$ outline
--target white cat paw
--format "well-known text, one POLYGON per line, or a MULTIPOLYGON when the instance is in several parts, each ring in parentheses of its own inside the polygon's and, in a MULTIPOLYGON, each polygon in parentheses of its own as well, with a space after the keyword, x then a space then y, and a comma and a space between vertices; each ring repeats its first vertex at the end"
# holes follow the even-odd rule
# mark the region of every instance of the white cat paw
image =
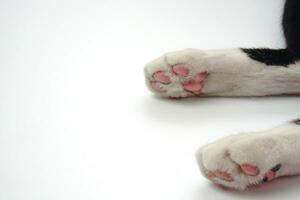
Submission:
POLYGON ((281 176, 282 161, 280 157, 281 153, 279 152, 281 149, 280 145, 277 140, 270 137, 265 137, 257 134, 249 135, 242 135, 231 136, 227 137, 205 146, 199 149, 197 153, 197 160, 203 175, 213 182, 226 187, 243 190, 251 186, 267 182, 272 180, 277 177, 281 176))
POLYGON ((196 95, 200 95, 209 75, 206 70, 202 70, 192 65, 194 50, 186 50, 173 53, 166 54, 166 55, 157 59, 146 65, 145 70, 146 81, 149 88, 153 92, 162 96, 172 97, 174 98, 192 96, 196 95))

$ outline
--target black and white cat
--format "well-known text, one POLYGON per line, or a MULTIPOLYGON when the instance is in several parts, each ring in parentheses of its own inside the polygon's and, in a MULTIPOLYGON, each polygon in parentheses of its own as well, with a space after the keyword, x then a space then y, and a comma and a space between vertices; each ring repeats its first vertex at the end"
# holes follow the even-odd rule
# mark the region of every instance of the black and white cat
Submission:
MULTIPOLYGON (((175 98, 194 96, 259 96, 293 94, 300 94, 300 0, 286 0, 283 17, 283 28, 287 46, 285 49, 233 49, 205 51, 194 49, 189 49, 181 51, 168 53, 146 65, 145 70, 146 81, 150 90, 161 96, 175 98)), ((196 155, 202 173, 209 179, 216 183, 235 189, 245 189, 249 186, 269 181, 277 177, 300 174, 300 118, 263 132, 230 136, 200 148, 196 155)))

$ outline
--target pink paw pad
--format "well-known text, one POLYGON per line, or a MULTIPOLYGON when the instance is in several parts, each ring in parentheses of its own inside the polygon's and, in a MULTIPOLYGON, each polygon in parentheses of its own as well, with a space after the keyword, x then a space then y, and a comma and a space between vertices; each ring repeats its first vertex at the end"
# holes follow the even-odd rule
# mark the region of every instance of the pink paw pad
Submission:
POLYGON ((153 76, 154 80, 163 84, 167 84, 171 83, 171 80, 169 76, 164 73, 166 72, 160 71, 153 74, 153 76))
POLYGON ((189 70, 185 65, 181 64, 176 64, 178 65, 174 65, 172 68, 173 72, 178 75, 183 76, 185 77, 189 75, 189 70))
POLYGON ((273 180, 276 176, 276 172, 270 171, 268 173, 267 171, 266 177, 268 180, 269 181, 273 180))
POLYGON ((188 80, 183 83, 183 86, 185 90, 191 92, 196 93, 200 93, 204 86, 204 82, 207 78, 208 77, 208 73, 206 72, 202 72, 197 74, 196 74, 195 78, 192 80, 188 80))
POLYGON ((262 181, 262 183, 264 183, 268 181, 270 181, 276 178, 277 174, 277 173, 281 168, 281 164, 279 164, 277 165, 267 172, 264 177, 262 181))
POLYGON ((230 182, 234 181, 233 177, 227 172, 218 170, 214 172, 214 175, 219 178, 225 181, 230 182))
POLYGON ((212 179, 216 177, 215 173, 211 171, 206 171, 205 174, 208 179, 212 179))
POLYGON ((240 167, 243 172, 244 173, 249 176, 257 176, 259 173, 259 169, 256 165, 248 164, 244 164, 240 166, 240 167))
POLYGON ((203 86, 203 84, 200 80, 200 82, 195 80, 189 80, 183 83, 183 85, 184 89, 191 92, 198 93, 202 90, 203 86))
POLYGON ((163 88, 162 89, 160 83, 156 82, 151 82, 151 84, 152 88, 158 92, 163 93, 164 93, 167 91, 165 90, 163 88))

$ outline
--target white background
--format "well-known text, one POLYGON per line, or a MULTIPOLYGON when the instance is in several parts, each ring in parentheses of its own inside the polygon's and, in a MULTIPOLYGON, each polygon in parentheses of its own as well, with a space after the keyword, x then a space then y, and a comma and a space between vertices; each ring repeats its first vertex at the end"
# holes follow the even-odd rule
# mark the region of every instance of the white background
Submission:
POLYGON ((142 0, 54 0, 50 1, 26 0, 0 0, 0 200, 7 200, 97 200, 115 200, 119 199, 142 200, 190 200, 211 199, 215 200, 240 199, 299 199, 300 178, 285 178, 243 193, 220 189, 209 182, 200 175, 194 157, 195 150, 201 145, 232 133, 261 130, 299 116, 300 112, 299 97, 241 98, 208 98, 174 101, 155 98, 144 86, 143 67, 145 63, 167 51, 191 47, 204 49, 217 48, 266 46, 275 48, 284 46, 280 28, 280 18, 283 0, 154 0, 150 1, 142 0))

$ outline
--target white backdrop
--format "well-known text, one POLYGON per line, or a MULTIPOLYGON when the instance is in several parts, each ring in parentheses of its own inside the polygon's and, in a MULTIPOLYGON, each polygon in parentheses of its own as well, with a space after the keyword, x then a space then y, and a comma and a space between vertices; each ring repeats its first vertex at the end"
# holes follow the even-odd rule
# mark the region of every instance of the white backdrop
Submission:
POLYGON ((145 87, 143 75, 143 64, 167 51, 191 47, 205 49, 215 48, 264 46, 281 48, 284 44, 280 30, 280 16, 283 0, 176 0, 126 0, 56 0, 48 1, 26 0, 0 0, 0 185, 0 200, 100 200, 115 200, 120 199, 141 200, 190 200, 211 199, 215 200, 240 199, 299 199, 300 178, 287 178, 275 181, 260 188, 243 193, 223 190, 210 183, 200 175, 194 157, 195 150, 201 145, 232 133, 261 130, 294 118, 300 115, 300 97, 239 98, 209 98, 175 101, 156 98, 145 87))

